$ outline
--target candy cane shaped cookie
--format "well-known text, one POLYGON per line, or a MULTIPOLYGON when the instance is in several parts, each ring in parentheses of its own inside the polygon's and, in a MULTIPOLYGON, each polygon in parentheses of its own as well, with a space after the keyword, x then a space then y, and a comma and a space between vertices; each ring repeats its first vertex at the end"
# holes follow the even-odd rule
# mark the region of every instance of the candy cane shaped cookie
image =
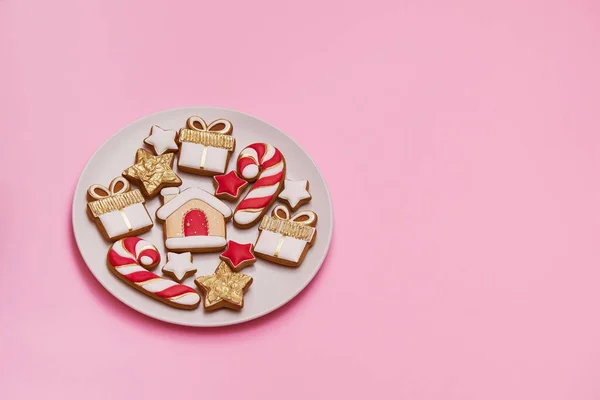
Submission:
POLYGON ((198 307, 200 300, 200 296, 195 290, 188 286, 179 284, 168 279, 163 278, 147 270, 156 266, 160 260, 160 254, 155 246, 137 237, 128 237, 114 243, 108 253, 108 265, 111 272, 128 285, 145 294, 172 307, 190 310, 198 307))
POLYGON ((253 143, 242 150, 237 161, 237 171, 244 179, 250 182, 256 180, 253 186, 246 196, 238 205, 234 213, 233 219, 234 225, 240 228, 247 228, 257 223, 270 206, 276 199, 281 190, 285 177, 285 171, 286 167, 284 157, 278 149, 266 143, 253 143))

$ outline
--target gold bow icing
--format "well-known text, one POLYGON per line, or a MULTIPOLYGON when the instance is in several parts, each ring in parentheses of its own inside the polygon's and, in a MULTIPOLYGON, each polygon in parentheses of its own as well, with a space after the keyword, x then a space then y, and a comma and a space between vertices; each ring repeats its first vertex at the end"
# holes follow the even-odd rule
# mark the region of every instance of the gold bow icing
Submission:
POLYGON ((290 212, 288 208, 282 205, 275 207, 272 213, 274 217, 285 220, 305 225, 312 226, 314 222, 316 222, 317 218, 316 214, 312 211, 309 210, 301 211, 291 216, 290 212))
POLYGON ((91 185, 88 190, 89 196, 95 200, 88 203, 89 209, 95 217, 116 210, 120 210, 130 205, 145 202, 144 197, 138 189, 130 190, 130 183, 123 177, 117 177, 111 181, 108 188, 103 185, 97 184, 91 185))
POLYGON ((99 184, 95 184, 90 186, 88 190, 88 194, 93 198, 97 200, 120 194, 129 191, 130 187, 130 183, 123 177, 117 177, 112 180, 108 188, 103 185, 99 184), (119 184, 123 185, 118 189, 117 188, 119 184))
POLYGON ((277 206, 273 211, 271 216, 264 216, 259 227, 260 230, 265 229, 274 232, 279 233, 284 236, 288 236, 309 242, 311 241, 316 230, 314 227, 317 221, 317 215, 312 211, 301 211, 292 216, 286 206, 277 206))
POLYGON ((180 130, 179 135, 179 142, 189 142, 211 147, 223 148, 233 152, 235 145, 235 139, 231 136, 232 130, 232 125, 230 121, 223 119, 218 119, 208 124, 201 117, 193 116, 187 119, 187 127, 180 130))

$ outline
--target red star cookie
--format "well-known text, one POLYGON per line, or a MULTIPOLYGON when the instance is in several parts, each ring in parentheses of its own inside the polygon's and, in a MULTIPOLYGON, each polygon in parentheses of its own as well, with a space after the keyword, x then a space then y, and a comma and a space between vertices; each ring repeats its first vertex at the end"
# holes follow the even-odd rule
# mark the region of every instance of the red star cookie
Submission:
POLYGON ((253 253, 253 246, 251 243, 245 244, 241 244, 229 239, 227 249, 221 254, 220 259, 227 262, 235 271, 237 271, 249 265, 253 264, 256 260, 253 253))
POLYGON ((236 200, 241 194, 244 189, 248 184, 248 182, 242 179, 237 175, 236 171, 233 170, 228 173, 224 175, 220 175, 214 176, 214 183, 216 187, 215 196, 222 199, 231 200, 236 200))

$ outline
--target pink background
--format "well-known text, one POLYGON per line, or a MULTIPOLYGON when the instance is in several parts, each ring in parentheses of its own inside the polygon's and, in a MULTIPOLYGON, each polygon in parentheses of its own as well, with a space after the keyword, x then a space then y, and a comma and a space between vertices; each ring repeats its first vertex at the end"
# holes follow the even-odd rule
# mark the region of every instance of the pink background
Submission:
POLYGON ((2 224, 0 299, 0 397, 4 399, 135 399, 195 398, 218 399, 395 398, 410 399, 596 399, 600 397, 600 118, 600 6, 592 1, 302 1, 227 1, 0 0, 0 87, 2 224), (222 329, 186 329, 150 320, 116 301, 96 282, 80 259, 71 234, 70 206, 75 183, 89 156, 115 131, 144 114, 185 105, 213 105, 242 110, 272 123, 290 134, 311 154, 329 183, 335 210, 335 232, 330 255, 316 279, 298 298, 272 315, 238 327, 222 329))

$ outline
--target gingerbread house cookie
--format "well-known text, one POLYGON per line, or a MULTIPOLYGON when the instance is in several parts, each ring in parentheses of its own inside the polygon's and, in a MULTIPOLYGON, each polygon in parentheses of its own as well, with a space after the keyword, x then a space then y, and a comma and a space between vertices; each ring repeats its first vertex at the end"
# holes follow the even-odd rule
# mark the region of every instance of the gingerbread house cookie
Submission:
POLYGON ((209 252, 222 250, 226 245, 226 221, 232 217, 232 210, 223 202, 204 190, 193 187, 180 192, 178 188, 165 188, 161 192, 165 204, 157 210, 156 215, 158 219, 164 221, 165 243, 166 248, 175 252, 209 252))

